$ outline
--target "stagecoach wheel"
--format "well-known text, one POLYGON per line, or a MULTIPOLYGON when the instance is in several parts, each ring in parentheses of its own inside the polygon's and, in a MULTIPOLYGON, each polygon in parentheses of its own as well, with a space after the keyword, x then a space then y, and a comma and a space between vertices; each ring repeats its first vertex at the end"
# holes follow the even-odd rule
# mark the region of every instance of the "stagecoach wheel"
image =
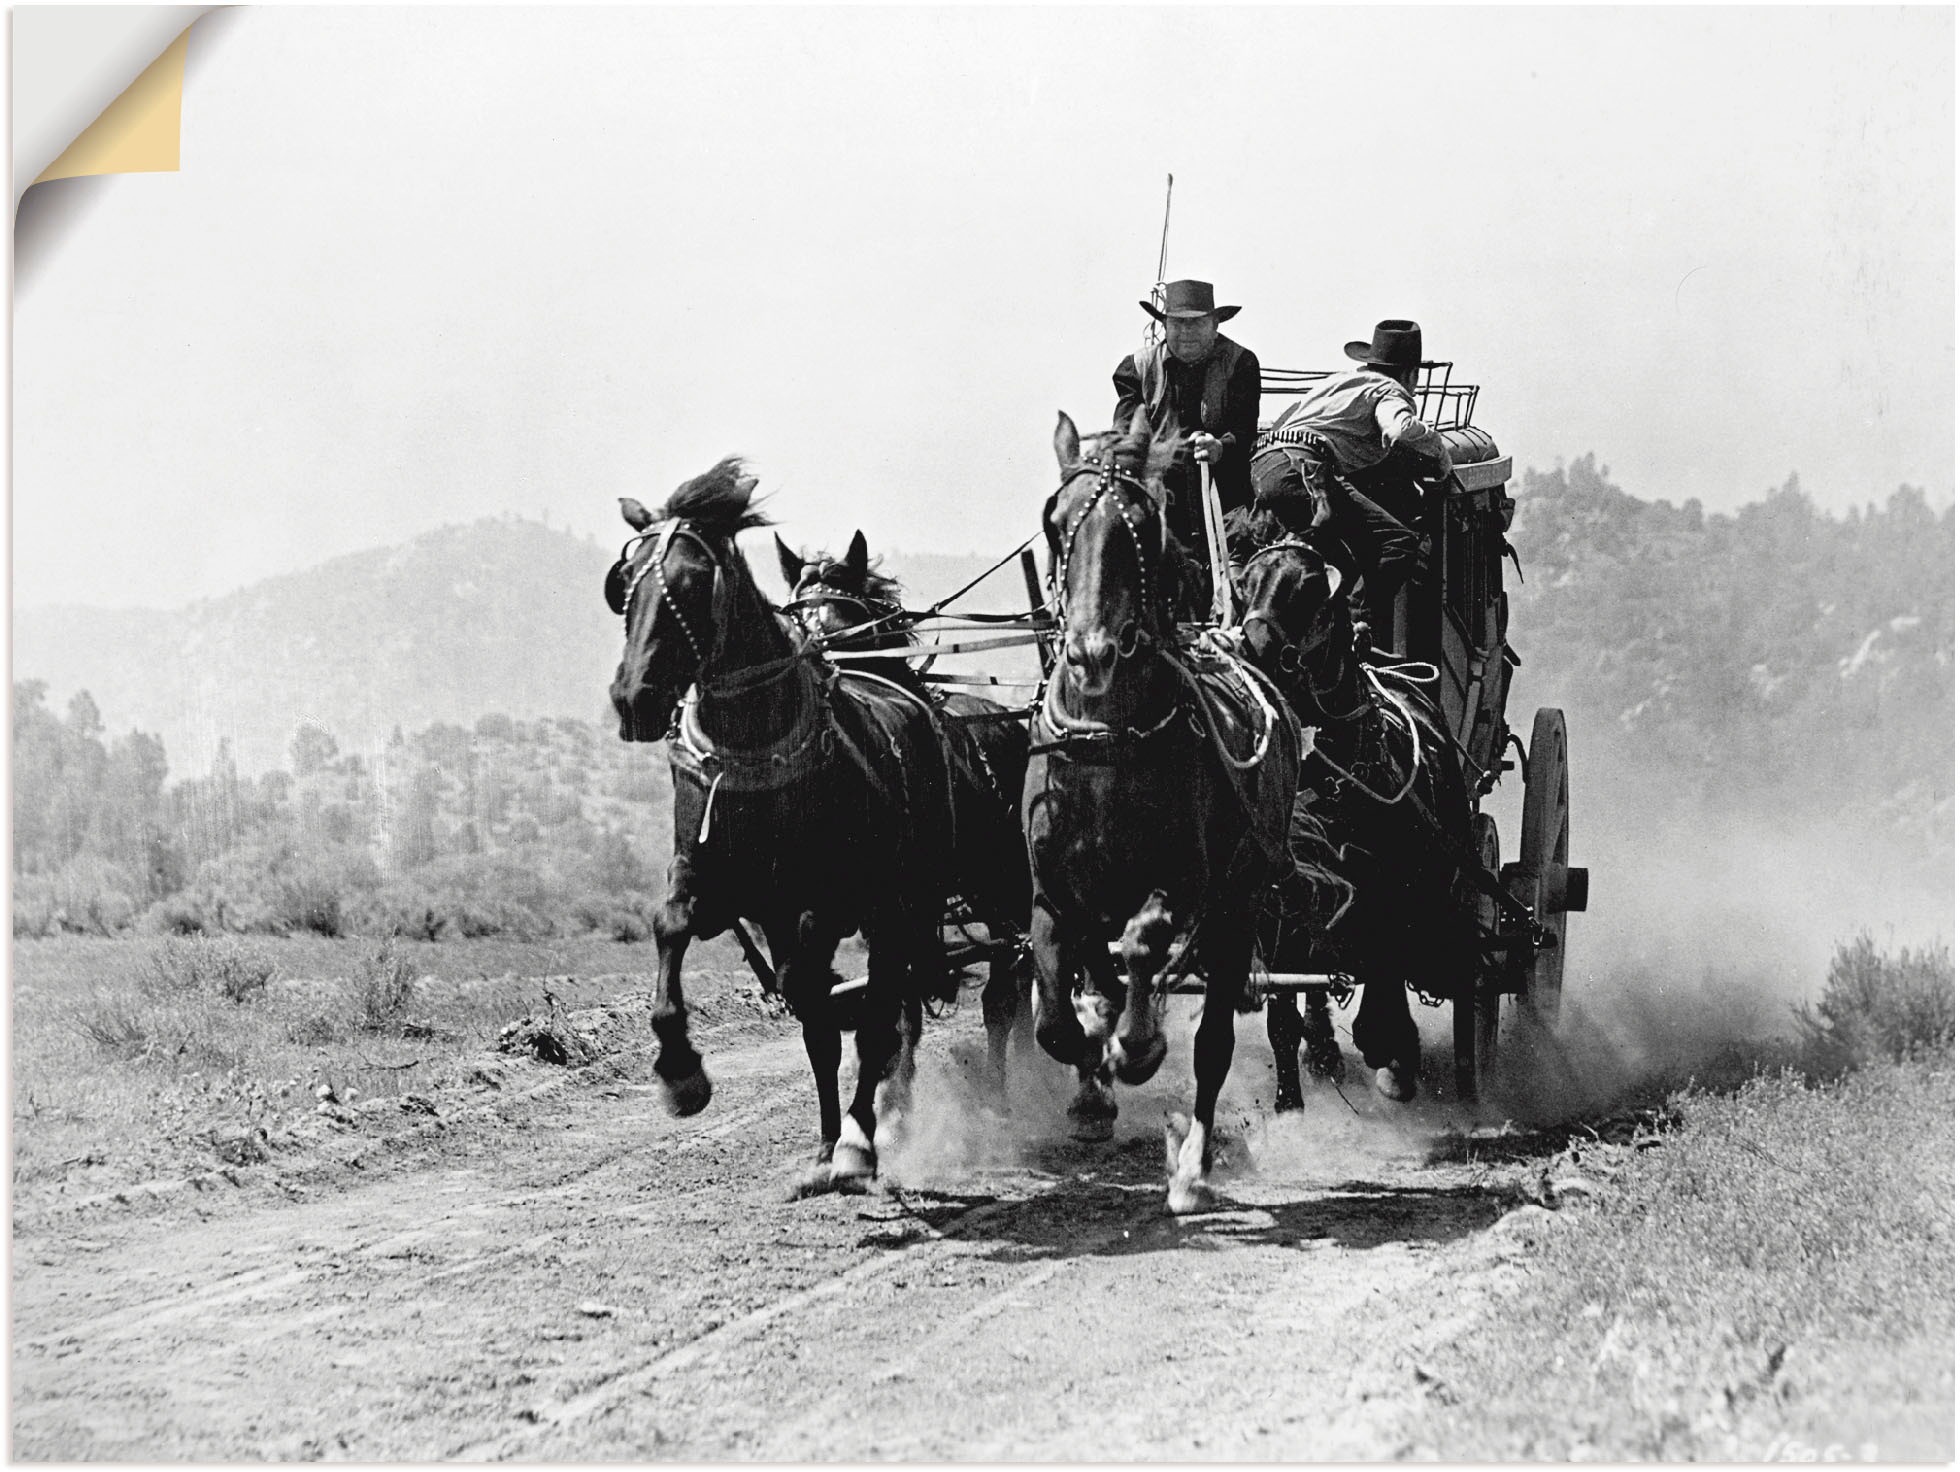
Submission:
POLYGON ((1520 967, 1520 1005, 1530 1021, 1548 1028, 1557 1021, 1563 982, 1568 909, 1584 908, 1585 870, 1568 868, 1570 814, 1566 724, 1562 709, 1540 708, 1535 715, 1527 760, 1527 773, 1518 861, 1505 872, 1513 896, 1528 906, 1555 938, 1556 945, 1529 954, 1520 967))
MULTIPOLYGON (((1472 1102, 1484 1096, 1492 1072, 1497 1044, 1501 998, 1497 968, 1481 950, 1482 941, 1497 931, 1500 921, 1495 901, 1479 892, 1475 895, 1477 955, 1474 959, 1470 986, 1455 999, 1453 1010, 1457 1096, 1461 1101, 1472 1102)), ((1500 845, 1497 825, 1489 815, 1479 813, 1476 820, 1476 852, 1484 868, 1493 875, 1499 871, 1500 845)))

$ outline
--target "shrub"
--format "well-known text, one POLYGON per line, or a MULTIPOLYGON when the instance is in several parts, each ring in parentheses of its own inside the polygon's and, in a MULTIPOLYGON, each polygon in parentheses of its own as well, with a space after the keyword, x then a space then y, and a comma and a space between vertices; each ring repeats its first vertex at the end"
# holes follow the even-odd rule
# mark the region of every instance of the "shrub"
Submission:
POLYGON ((345 1034, 345 1025, 342 1019, 326 1009, 313 1008, 294 1013, 287 1021, 284 1030, 288 1041, 299 1046, 319 1047, 340 1041, 345 1034))
POLYGON ((415 983, 411 962, 397 951, 394 939, 385 937, 361 963, 351 985, 358 1023, 365 1031, 378 1032, 396 1029, 404 1019, 413 997, 415 983))
POLYGON ((155 902, 144 917, 140 929, 153 934, 173 936, 190 936, 204 934, 207 928, 203 912, 195 902, 181 895, 155 902))
POLYGON ((98 992, 90 1003, 75 1013, 75 1027, 83 1037, 108 1053, 124 1059, 138 1057, 150 1048, 152 1029, 141 1003, 126 995, 98 992))
POLYGON ((242 844, 202 866, 190 898, 212 927, 263 933, 307 932, 329 936, 344 935, 381 880, 369 853, 354 844, 297 843, 287 836, 270 835, 242 844))
POLYGON ((163 998, 205 994, 239 1005, 263 994, 277 967, 261 950, 233 936, 211 937, 200 935, 166 938, 152 951, 149 970, 142 978, 139 986, 146 995, 163 998))
POLYGON ((132 870, 87 853, 73 859, 51 875, 19 876, 15 883, 15 934, 44 935, 60 931, 109 936, 128 928, 141 910, 146 893, 145 881, 132 870))
POLYGON ((1880 1061, 1903 1060, 1927 1051, 1950 1051, 1955 1041, 1955 976, 1951 951, 1943 945, 1881 953, 1869 932, 1836 947, 1821 998, 1796 1009, 1808 1065, 1813 1072, 1832 1075, 1880 1061))

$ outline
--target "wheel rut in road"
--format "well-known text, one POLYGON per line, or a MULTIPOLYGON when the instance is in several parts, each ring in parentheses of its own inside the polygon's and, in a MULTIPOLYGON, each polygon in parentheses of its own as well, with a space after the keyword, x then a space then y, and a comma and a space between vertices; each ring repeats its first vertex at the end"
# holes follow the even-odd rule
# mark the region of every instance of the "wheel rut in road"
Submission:
MULTIPOLYGON (((1221 1211, 1178 1221, 1163 1213, 1163 1156, 1148 1097, 1126 1095, 1127 1131, 1107 1146, 1068 1143, 1055 1095, 1016 1113, 1012 1148, 972 1151, 922 1117, 918 1155, 879 1193, 787 1202, 785 1189, 810 1151, 814 1111, 800 1039, 787 1029, 708 1052, 717 1098, 704 1116, 672 1121, 646 1084, 562 1090, 472 1158, 365 1182, 334 1196, 198 1221, 164 1217, 123 1223, 105 1245, 43 1235, 15 1256, 15 1451, 24 1457, 467 1459, 1312 1456, 1335 1444, 1371 1456, 1392 1442, 1380 1411, 1413 1383, 1389 1350, 1461 1300, 1448 1271, 1467 1266, 1499 1208, 1459 1176, 1425 1167, 1406 1149, 1354 1180, 1283 1169, 1222 1179, 1221 1211), (1373 1411, 1354 1421, 1350 1402, 1379 1381, 1373 1411)), ((944 1030, 929 1039, 924 1072, 956 1079, 944 1030)), ((1163 1100, 1189 1085, 1174 1052, 1163 1100)))

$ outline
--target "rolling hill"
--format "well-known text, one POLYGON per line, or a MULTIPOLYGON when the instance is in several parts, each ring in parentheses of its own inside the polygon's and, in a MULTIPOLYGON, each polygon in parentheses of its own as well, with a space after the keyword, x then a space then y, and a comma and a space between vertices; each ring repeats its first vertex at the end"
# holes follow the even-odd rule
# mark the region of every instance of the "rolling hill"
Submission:
MULTIPOLYGON (((221 738, 229 738, 238 770, 249 775, 283 766, 295 731, 310 725, 327 731, 344 751, 377 750, 398 726, 410 730, 440 721, 467 725, 491 711, 523 719, 570 717, 612 725, 606 690, 619 655, 618 625, 599 596, 603 575, 617 548, 523 519, 486 519, 429 532, 401 545, 356 553, 176 610, 27 607, 14 613, 14 679, 44 681, 57 708, 78 690, 88 690, 114 730, 137 728, 161 736, 174 777, 205 771, 221 738)), ((891 555, 884 564, 924 601, 949 593, 988 565, 978 557, 891 555)), ((772 597, 782 591, 766 535, 750 547, 752 566, 772 597)), ((1004 592, 974 607, 1015 606, 1020 581, 1010 568, 997 582, 1004 592)))

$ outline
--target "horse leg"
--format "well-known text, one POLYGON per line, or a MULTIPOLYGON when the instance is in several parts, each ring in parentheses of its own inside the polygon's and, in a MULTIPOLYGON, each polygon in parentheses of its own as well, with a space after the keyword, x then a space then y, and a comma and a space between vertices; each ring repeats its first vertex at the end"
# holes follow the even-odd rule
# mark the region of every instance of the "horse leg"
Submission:
POLYGON ((1106 1046, 1105 1055, 1117 1079, 1134 1086, 1149 1081, 1161 1064, 1167 1050, 1160 1021, 1156 984, 1176 928, 1164 891, 1154 891, 1125 927, 1119 949, 1129 978, 1125 1003, 1114 1034, 1106 1046))
POLYGON ((1077 1004, 1082 993, 1075 988, 1085 970, 1096 971, 1098 960, 1114 986, 1113 974, 1105 956, 1086 955, 1075 943, 1063 936, 1050 909, 1036 904, 1029 927, 1029 948, 1035 967, 1034 1033, 1038 1044, 1053 1058, 1076 1069, 1079 1082, 1077 1097, 1067 1106, 1072 1138, 1095 1143, 1113 1137, 1116 1108, 1102 1060, 1102 1042, 1086 1033, 1083 1018, 1096 1019, 1077 1004))
POLYGON ((778 990, 799 1021, 819 1100, 820 1140, 815 1159, 799 1174, 793 1189, 793 1198, 817 1194, 831 1189, 831 1161, 840 1132, 841 1110, 838 1078, 843 1048, 829 993, 834 943, 821 942, 813 914, 801 917, 794 937, 770 931, 768 937, 772 955, 777 956, 778 990))
POLYGON ((1194 1040, 1194 1068, 1196 1087, 1192 1119, 1180 1139, 1177 1117, 1166 1124, 1170 1172, 1167 1201, 1173 1214, 1182 1215, 1211 1209, 1216 1200, 1208 1181, 1214 1139, 1216 1105, 1232 1062, 1238 1001, 1244 990, 1250 961, 1251 935, 1249 927, 1215 914, 1206 957, 1208 976, 1201 1018, 1194 1040))
POLYGON ((1007 1064, 1010 1036, 1024 1010, 1022 1002, 1025 990, 1018 954, 996 953, 989 961, 988 981, 982 995, 982 1008, 988 1042, 988 1061, 985 1091, 994 1108, 1007 1110, 1007 1064))
POLYGON ((1352 1035, 1367 1067, 1375 1070, 1374 1085, 1383 1096, 1395 1102, 1407 1102, 1415 1096, 1420 1070, 1420 1038, 1408 1005, 1407 989, 1400 977, 1372 978, 1364 987, 1352 1035))
POLYGON ((1074 993, 1076 1017, 1085 1028, 1083 1051, 1075 1062, 1079 1091, 1068 1107, 1072 1138, 1087 1143, 1111 1140, 1118 1112, 1106 1049, 1107 1039, 1116 1014, 1121 987, 1113 959, 1105 948, 1092 941, 1081 943, 1076 974, 1087 982, 1074 993))
MULTIPOLYGON (((1275 1111, 1281 1113, 1301 1110, 1304 1106, 1300 1067, 1299 1050, 1302 1034, 1301 1019, 1292 993, 1273 992, 1266 1002, 1266 1031, 1273 1055, 1277 1082, 1275 1111)), ((1310 996, 1305 1002, 1310 1019, 1313 1011, 1313 1002, 1310 996)))
POLYGON ((696 905, 686 859, 677 857, 670 872, 669 897, 654 919, 658 956, 657 975, 651 1013, 651 1028, 659 1044, 653 1070, 661 1084, 663 1101, 669 1113, 681 1117, 697 1114, 708 1105, 713 1091, 700 1059, 688 1036, 687 1013, 681 985, 682 963, 692 936, 696 905))
POLYGON ((1306 1068, 1315 1080, 1338 1082, 1346 1070, 1331 1015, 1329 997, 1325 991, 1317 989, 1304 997, 1304 1048, 1306 1068))
POLYGON ((1028 935, 1029 950, 1035 965, 1035 1037, 1041 1048, 1058 1061, 1071 1066, 1080 1065, 1090 1045, 1070 997, 1078 972, 1073 953, 1048 909, 1039 905, 1033 910, 1028 935))
POLYGON ((877 1104, 879 1087, 893 1073, 904 1045, 902 1025, 922 961, 919 926, 907 917, 867 933, 867 978, 856 1035, 859 1068, 852 1102, 845 1114, 831 1166, 831 1181, 838 1190, 862 1193, 877 1174, 877 1104))
POLYGON ((902 1133, 911 1108, 912 1090, 916 1075, 916 1054, 923 1030, 923 1001, 916 992, 908 992, 901 1000, 898 1012, 897 1053, 887 1077, 876 1091, 874 1112, 878 1122, 875 1139, 880 1149, 887 1149, 902 1133))

